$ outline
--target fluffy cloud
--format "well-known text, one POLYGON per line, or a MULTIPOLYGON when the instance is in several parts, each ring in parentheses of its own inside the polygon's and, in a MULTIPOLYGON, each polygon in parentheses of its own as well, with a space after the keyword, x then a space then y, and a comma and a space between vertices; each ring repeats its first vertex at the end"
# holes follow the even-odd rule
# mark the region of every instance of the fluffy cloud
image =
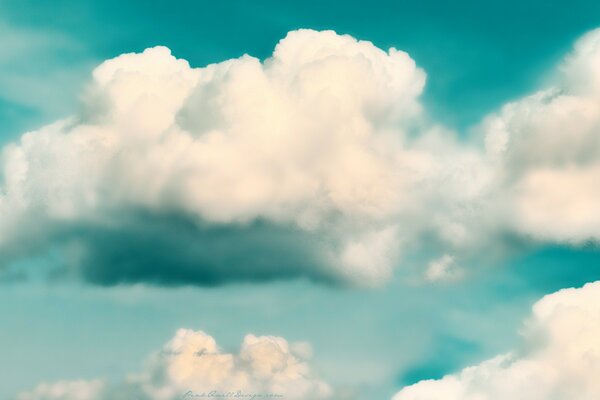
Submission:
POLYGON ((600 52, 600 31, 592 32, 578 42, 573 53, 564 61, 556 86, 507 105, 482 121, 478 137, 463 138, 427 119, 418 100, 425 84, 425 74, 406 53, 392 49, 383 52, 372 44, 329 31, 291 31, 264 63, 250 55, 195 69, 160 46, 137 54, 125 54, 99 65, 85 94, 82 109, 76 116, 25 134, 3 150, 0 186, 0 264, 6 265, 26 255, 50 251, 60 253, 69 271, 98 284, 134 282, 213 284, 243 280, 262 280, 303 276, 322 281, 374 285, 387 280, 405 253, 426 250, 438 258, 446 255, 461 264, 508 234, 533 238, 539 242, 579 243, 600 238, 599 178, 600 162, 600 89, 597 66, 600 52))
POLYGON ((447 376, 439 380, 426 380, 403 389, 392 399, 397 400, 498 400, 506 399, 555 400, 568 400, 572 399, 591 400, 600 398, 600 384, 597 378, 600 373, 600 295, 600 282, 595 282, 578 289, 565 289, 543 298, 533 306, 533 314, 525 326, 523 347, 519 351, 499 356, 475 366, 467 368, 456 374, 447 376))
POLYGON ((500 196, 509 206, 505 213, 511 229, 539 240, 556 242, 577 243, 600 239, 600 193, 598 189, 600 178, 600 42, 600 30, 595 30, 586 35, 576 43, 574 52, 567 57, 559 69, 560 75, 555 86, 507 105, 497 114, 489 117, 485 122, 487 150, 496 166, 500 196))
POLYGON ((312 375, 308 363, 304 360, 310 352, 310 346, 305 343, 289 343, 281 337, 246 335, 238 353, 228 353, 221 350, 212 337, 200 331, 180 329, 162 350, 150 357, 142 373, 129 375, 116 384, 101 380, 81 381, 65 381, 41 384, 31 391, 19 394, 16 400, 116 400, 120 399, 161 400, 171 400, 185 398, 214 398, 216 394, 239 393, 249 399, 253 395, 275 395, 279 398, 300 399, 333 399, 333 391, 327 384, 312 375))
MULTIPOLYGON (((96 282, 144 281, 209 284, 235 280, 258 280, 302 275, 321 280, 378 283, 389 277, 405 233, 398 221, 422 221, 426 212, 421 205, 448 161, 443 152, 452 151, 452 164, 477 162, 477 156, 453 144, 454 150, 446 148, 452 141, 437 131, 413 140, 407 132, 423 124, 418 99, 426 77, 407 54, 391 48, 387 53, 366 42, 328 32, 302 30, 291 33, 277 45, 272 57, 263 62, 249 56, 195 69, 163 47, 150 48, 140 54, 125 54, 102 64, 93 72, 93 80, 86 92, 83 110, 78 116, 23 135, 20 141, 3 149, 3 182, 0 198, 0 246, 9 260, 36 250, 58 248, 76 272, 96 282), (149 268, 146 258, 156 260, 149 268)), ((445 186, 463 196, 448 179, 445 186)), ((418 222, 410 236, 423 229, 418 222)))

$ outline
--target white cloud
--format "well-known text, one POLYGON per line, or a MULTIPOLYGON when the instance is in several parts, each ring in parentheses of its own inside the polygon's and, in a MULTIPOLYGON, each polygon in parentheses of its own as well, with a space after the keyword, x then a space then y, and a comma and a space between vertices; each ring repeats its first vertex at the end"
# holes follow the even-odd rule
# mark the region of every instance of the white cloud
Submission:
POLYGON ((401 390, 393 399, 398 400, 500 400, 508 399, 553 400, 592 400, 600 397, 600 384, 597 378, 600 373, 600 309, 600 282, 595 282, 578 289, 566 289, 544 297, 533 306, 533 314, 525 325, 523 346, 520 350, 493 358, 478 365, 466 368, 457 374, 449 375, 439 380, 425 380, 401 390))
POLYGON ((491 116, 484 122, 488 153, 497 162, 498 198, 507 203, 504 213, 508 228, 542 241, 576 243, 600 239, 600 214, 598 184, 600 180, 600 84, 600 71, 598 67, 600 58, 600 30, 595 30, 586 35, 576 43, 574 52, 568 56, 560 69, 560 75, 555 87, 540 92, 504 106, 500 113, 491 116))
POLYGON ((583 242, 591 238, 600 239, 600 163, 590 166, 572 166, 550 169, 538 168, 528 173, 519 184, 515 210, 517 219, 517 226, 524 231, 529 232, 540 238, 557 242, 583 242))
MULTIPOLYGON (((445 170, 445 143, 453 141, 435 132, 413 142, 405 132, 421 124, 419 100, 426 76, 406 53, 391 49, 386 53, 369 43, 331 32, 293 31, 276 46, 273 56, 262 63, 250 55, 201 68, 191 68, 186 61, 174 58, 165 47, 150 48, 140 54, 125 54, 98 66, 86 94, 83 114, 23 135, 20 142, 4 148, 4 181, 0 203, 0 247, 9 248, 34 232, 52 241, 52 237, 85 242, 85 237, 65 238, 72 227, 84 225, 91 230, 128 230, 124 216, 139 212, 161 217, 175 215, 196 224, 216 229, 227 226, 242 229, 261 220, 328 243, 327 249, 313 248, 316 268, 286 271, 289 262, 281 262, 281 269, 269 267, 272 276, 306 274, 369 284, 380 282, 389 275, 403 235, 398 232, 399 219, 425 218, 420 202, 431 193, 418 185, 435 180, 439 170, 445 170)), ((454 145, 452 163, 471 162, 466 151, 454 145)), ((197 269, 213 275, 222 273, 222 261, 207 267, 198 261, 197 269)), ((80 246, 90 253, 97 244, 87 242, 80 246)), ((240 279, 235 266, 229 266, 232 280, 240 279)), ((144 219, 136 221, 136 226, 147 224, 144 219)), ((421 230, 419 221, 413 230, 421 230)))
POLYGON ((463 264, 472 255, 493 247, 505 235, 529 236, 540 242, 579 243, 600 238, 600 216, 598 184, 600 164, 600 85, 596 85, 600 30, 584 36, 564 62, 555 86, 507 105, 485 119, 480 128, 482 137, 464 139, 424 118, 418 98, 424 88, 425 74, 406 53, 392 49, 386 52, 369 43, 329 31, 291 31, 264 63, 250 55, 195 69, 163 47, 150 48, 140 54, 125 54, 98 66, 84 96, 83 112, 71 118, 23 135, 20 141, 3 148, 3 181, 0 185, 0 249, 7 260, 47 248, 77 248, 76 256, 65 255, 74 271, 92 281, 105 284, 138 281, 213 284, 235 280, 259 280, 297 276, 374 285, 387 279, 404 254, 434 248, 437 254, 453 254, 463 264), (138 254, 157 259, 150 271, 138 254), (158 251, 174 255, 170 261, 158 251))
POLYGON ((213 338, 203 332, 181 329, 161 350, 149 358, 142 372, 124 377, 121 382, 113 383, 101 380, 79 381, 65 381, 41 384, 31 391, 19 394, 16 400, 114 400, 118 399, 167 400, 186 398, 209 398, 210 392, 217 393, 240 392, 246 395, 277 395, 292 399, 333 399, 333 391, 327 384, 312 375, 308 364, 304 357, 311 353, 309 345, 305 343, 291 344, 281 337, 246 335, 238 353, 228 353, 220 349, 213 338))

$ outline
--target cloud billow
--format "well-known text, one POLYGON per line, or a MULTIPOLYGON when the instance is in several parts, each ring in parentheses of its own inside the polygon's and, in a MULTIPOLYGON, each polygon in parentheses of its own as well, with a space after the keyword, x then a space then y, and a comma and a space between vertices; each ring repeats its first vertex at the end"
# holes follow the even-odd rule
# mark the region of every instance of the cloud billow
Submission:
MULTIPOLYGON (((150 48, 141 53, 121 55, 98 66, 83 96, 82 110, 73 117, 30 132, 3 149, 0 188, 0 263, 5 266, 23 257, 58 249, 69 271, 95 284, 137 283, 213 285, 231 282, 307 277, 312 280, 373 286, 388 280, 405 255, 424 249, 433 254, 430 265, 447 258, 463 269, 474 254, 490 252, 508 234, 542 243, 580 244, 600 239, 600 195, 596 183, 600 175, 600 88, 598 74, 600 31, 593 31, 580 40, 564 62, 554 87, 506 105, 484 119, 475 136, 465 139, 428 119, 419 101, 426 75, 404 51, 379 49, 371 43, 329 31, 291 31, 264 62, 248 55, 195 69, 163 47, 150 48)), ((436 274, 436 280, 465 275, 460 273, 436 274)))

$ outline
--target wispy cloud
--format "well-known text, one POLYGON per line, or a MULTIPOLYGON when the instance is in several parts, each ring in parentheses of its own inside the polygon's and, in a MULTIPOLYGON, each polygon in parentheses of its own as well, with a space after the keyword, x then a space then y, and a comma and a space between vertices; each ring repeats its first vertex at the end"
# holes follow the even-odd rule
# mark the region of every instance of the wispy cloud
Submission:
POLYGON ((55 31, 44 29, 21 28, 7 23, 0 18, 0 100, 5 113, 15 110, 28 115, 27 122, 22 118, 7 118, 11 115, 4 115, 4 122, 0 132, 0 143, 4 143, 8 137, 18 133, 15 129, 31 129, 36 128, 35 124, 45 123, 50 120, 70 115, 76 106, 77 93, 93 66, 97 61, 86 52, 84 47, 71 37, 55 31))

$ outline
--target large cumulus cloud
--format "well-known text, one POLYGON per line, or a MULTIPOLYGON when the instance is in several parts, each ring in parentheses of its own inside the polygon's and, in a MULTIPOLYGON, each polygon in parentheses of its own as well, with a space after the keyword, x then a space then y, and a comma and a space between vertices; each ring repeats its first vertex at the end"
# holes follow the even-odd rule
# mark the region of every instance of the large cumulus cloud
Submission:
POLYGON ((219 348, 214 338, 201 331, 180 329, 164 347, 149 358, 142 372, 129 375, 118 382, 109 382, 101 379, 89 380, 63 381, 41 384, 32 390, 18 394, 15 400, 117 400, 121 399, 158 400, 172 400, 186 398, 279 398, 302 399, 334 399, 334 393, 331 387, 313 374, 306 359, 310 357, 311 349, 307 343, 289 343, 281 337, 246 335, 238 352, 228 353, 219 348))
POLYGON ((23 135, 20 141, 3 149, 3 182, 0 200, 0 245, 6 253, 27 254, 50 247, 61 249, 76 272, 99 282, 139 281, 213 283, 231 280, 262 279, 305 275, 315 279, 376 283, 388 278, 403 235, 397 220, 422 219, 420 203, 428 189, 415 187, 417 181, 426 180, 441 163, 428 146, 441 153, 447 150, 442 134, 431 134, 431 145, 410 138, 409 133, 422 125, 419 98, 426 77, 407 54, 391 48, 387 53, 368 43, 330 32, 301 31, 292 32, 277 45, 272 57, 263 62, 249 56, 194 69, 161 46, 137 54, 126 54, 104 63, 95 70, 80 115, 23 135))
POLYGON ((504 399, 557 400, 592 400, 600 397, 600 384, 597 378, 600 373, 600 295, 600 282, 595 282, 578 289, 565 289, 543 298, 533 306, 533 314, 525 325, 522 348, 511 353, 499 356, 438 380, 425 380, 401 390, 392 400, 500 400, 504 399))
POLYGON ((406 53, 392 49, 384 51, 367 42, 331 32, 302 30, 289 33, 264 63, 250 55, 195 69, 162 46, 108 60, 95 70, 78 115, 26 134, 3 150, 0 193, 0 263, 5 265, 34 252, 59 251, 70 271, 97 283, 137 282, 214 284, 238 280, 259 280, 303 276, 317 280, 372 285, 387 280, 405 253, 427 250, 436 259, 449 257, 466 267, 470 257, 495 245, 508 235, 531 238, 538 242, 580 243, 600 238, 598 177, 600 161, 600 90, 598 68, 600 33, 596 30, 580 40, 563 64, 553 87, 509 104, 485 119, 474 137, 461 137, 429 120, 418 99, 424 87, 425 74, 406 53))

